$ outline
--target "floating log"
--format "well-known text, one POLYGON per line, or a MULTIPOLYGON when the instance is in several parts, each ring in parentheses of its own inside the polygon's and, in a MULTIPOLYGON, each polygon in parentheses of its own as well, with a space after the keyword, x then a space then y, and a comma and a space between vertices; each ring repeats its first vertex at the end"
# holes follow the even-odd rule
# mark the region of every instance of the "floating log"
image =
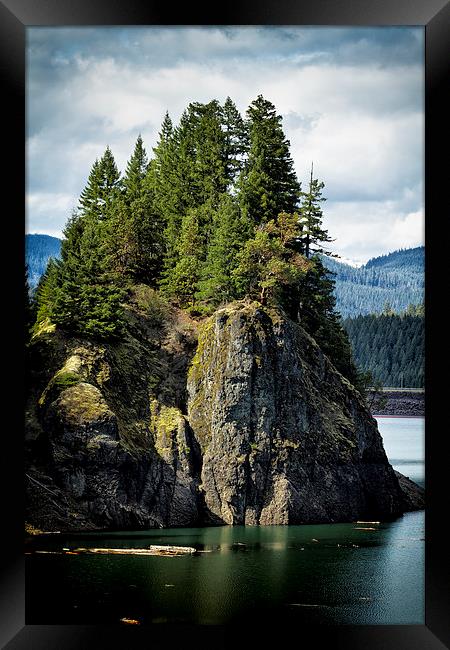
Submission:
POLYGON ((198 553, 194 547, 190 547, 157 545, 152 545, 146 548, 93 548, 83 547, 71 549, 65 548, 58 550, 51 551, 47 550, 37 550, 33 553, 44 554, 72 555, 85 554, 100 554, 141 555, 174 556, 192 554, 198 553))
POLYGON ((169 556, 191 554, 197 553, 195 547, 168 546, 152 545, 146 548, 77 548, 72 551, 78 553, 105 554, 145 555, 152 555, 169 556))
POLYGON ((138 620, 134 619, 126 618, 125 617, 120 619, 121 622, 126 624, 133 625, 140 625, 140 623, 138 620))

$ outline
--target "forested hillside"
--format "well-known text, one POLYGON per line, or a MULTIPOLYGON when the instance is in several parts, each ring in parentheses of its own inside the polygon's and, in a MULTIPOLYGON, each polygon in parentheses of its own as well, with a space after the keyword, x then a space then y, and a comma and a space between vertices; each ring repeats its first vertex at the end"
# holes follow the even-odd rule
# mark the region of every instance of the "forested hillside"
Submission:
POLYGON ((336 308, 344 318, 361 314, 381 313, 388 304, 396 312, 400 312, 408 308, 410 304, 418 305, 423 303, 424 297, 424 247, 417 247, 412 249, 401 250, 369 260, 364 266, 357 268, 341 263, 335 259, 328 257, 323 258, 324 265, 334 273, 336 302, 336 308))
POLYGON ((371 371, 375 380, 381 381, 384 386, 395 387, 415 387, 422 388, 424 384, 424 326, 423 309, 410 307, 411 308, 402 314, 386 313, 379 315, 361 315, 355 318, 348 318, 343 321, 344 326, 349 335, 356 364, 364 371, 371 371))
POLYGON ((25 261, 28 271, 28 280, 30 289, 35 289, 38 283, 40 278, 45 272, 48 262, 51 257, 59 258, 61 245, 61 240, 55 237, 39 234, 27 234, 25 238, 25 261))

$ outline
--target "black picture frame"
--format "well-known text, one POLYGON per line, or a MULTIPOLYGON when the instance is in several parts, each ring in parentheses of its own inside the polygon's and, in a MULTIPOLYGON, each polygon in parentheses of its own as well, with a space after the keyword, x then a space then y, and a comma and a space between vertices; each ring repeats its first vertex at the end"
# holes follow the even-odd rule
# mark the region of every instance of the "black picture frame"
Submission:
POLYGON ((262 621, 259 630, 242 630, 237 640, 234 630, 176 626, 143 628, 96 626, 25 626, 23 535, 23 390, 23 339, 21 325, 15 325, 17 313, 20 324, 23 291, 25 163, 24 135, 25 113, 25 27, 41 25, 259 25, 419 25, 425 28, 426 68, 425 133, 426 349, 426 617, 424 626, 346 626, 312 628, 313 639, 306 640, 307 629, 298 627, 293 641, 297 646, 376 650, 440 650, 450 646, 449 569, 447 542, 443 526, 446 515, 445 456, 445 383, 434 366, 434 359, 440 359, 445 347, 445 318, 438 316, 446 299, 437 288, 439 278, 444 277, 448 238, 442 232, 448 213, 446 156, 449 150, 448 98, 445 92, 449 77, 450 4, 442 0, 316 0, 297 2, 286 0, 248 0, 207 8, 187 3, 183 6, 136 0, 1 0, 0 5, 0 61, 3 91, 3 131, 5 170, 3 176, 3 197, 9 199, 9 208, 3 212, 4 249, 12 252, 12 261, 4 264, 3 303, 6 307, 4 345, 13 356, 6 375, 8 380, 4 411, 1 454, 6 466, 0 473, 3 525, 0 584, 0 644, 10 650, 26 649, 65 650, 80 648, 171 646, 177 642, 189 647, 196 645, 205 634, 215 646, 269 641, 271 632, 282 643, 287 631, 273 630, 270 621, 262 621))

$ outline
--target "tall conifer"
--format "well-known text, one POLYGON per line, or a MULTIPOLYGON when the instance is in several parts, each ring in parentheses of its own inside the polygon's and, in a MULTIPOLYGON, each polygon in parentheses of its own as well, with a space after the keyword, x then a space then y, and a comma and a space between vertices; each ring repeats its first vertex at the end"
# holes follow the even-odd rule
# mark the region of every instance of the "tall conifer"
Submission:
POLYGON ((329 236, 328 231, 324 229, 322 224, 323 214, 321 203, 327 200, 322 195, 322 190, 325 184, 313 178, 313 165, 311 165, 311 170, 308 191, 301 193, 300 222, 302 226, 302 232, 300 242, 300 249, 308 258, 315 254, 330 253, 321 246, 323 244, 334 240, 329 236))
POLYGON ((196 299, 215 306, 233 300, 239 294, 232 274, 238 263, 238 254, 244 243, 249 238, 251 231, 250 225, 241 215, 236 201, 231 196, 224 194, 214 217, 212 234, 208 244, 206 261, 203 267, 196 295, 196 299))
POLYGON ((293 162, 290 152, 290 143, 285 137, 281 123, 283 118, 276 114, 275 106, 260 95, 252 103, 247 111, 250 145, 247 164, 240 180, 240 193, 241 205, 250 218, 256 223, 265 222, 275 218, 282 212, 293 213, 297 208, 300 195, 300 185, 295 174, 293 162))

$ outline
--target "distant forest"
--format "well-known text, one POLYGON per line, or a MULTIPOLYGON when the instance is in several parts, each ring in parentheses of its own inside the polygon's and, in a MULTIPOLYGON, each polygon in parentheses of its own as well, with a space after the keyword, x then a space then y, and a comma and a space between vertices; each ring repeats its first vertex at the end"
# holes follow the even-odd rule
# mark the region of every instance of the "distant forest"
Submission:
POLYGON ((356 365, 363 371, 370 371, 373 375, 374 379, 389 387, 424 387, 424 326, 423 309, 411 306, 404 314, 397 314, 388 311, 380 315, 361 315, 355 318, 344 319, 343 324, 349 336, 356 365))
POLYGON ((41 277, 45 272, 50 258, 60 258, 61 239, 41 234, 27 234, 25 238, 25 258, 28 274, 28 281, 29 285, 32 290, 36 288, 41 277))
POLYGON ((364 266, 357 268, 344 264, 333 258, 323 257, 323 264, 334 273, 336 304, 336 308, 343 318, 365 314, 382 313, 387 305, 397 313, 404 311, 411 304, 416 305, 423 304, 424 298, 424 247, 418 247, 411 249, 401 250, 369 260, 364 266))

